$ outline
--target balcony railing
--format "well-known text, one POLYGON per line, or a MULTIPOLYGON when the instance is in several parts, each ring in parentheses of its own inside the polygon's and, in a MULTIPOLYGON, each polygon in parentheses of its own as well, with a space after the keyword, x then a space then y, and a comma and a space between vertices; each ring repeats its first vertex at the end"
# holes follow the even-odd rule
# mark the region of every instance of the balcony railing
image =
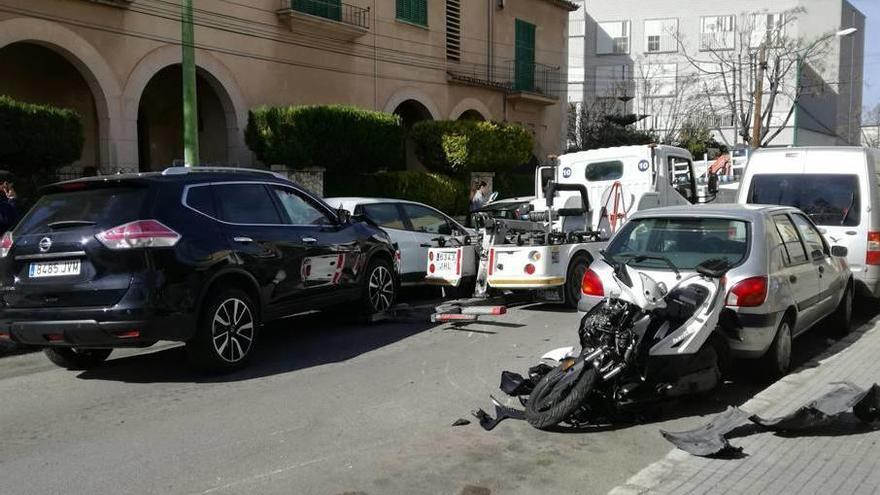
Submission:
POLYGON ((292 11, 310 15, 354 26, 363 29, 369 29, 370 25, 370 9, 359 7, 332 0, 282 0, 282 11, 292 11))
POLYGON ((734 41, 735 37, 734 32, 721 32, 701 33, 701 39, 700 49, 705 51, 718 50, 729 50, 734 48, 734 41))
POLYGON ((450 80, 465 84, 492 88, 512 92, 521 92, 532 93, 551 98, 558 98, 562 84, 560 67, 537 63, 512 60, 505 62, 502 66, 490 69, 484 65, 478 64, 462 64, 449 69, 450 80))
POLYGON ((87 0, 94 3, 98 3, 108 5, 125 8, 130 6, 133 0, 87 0))

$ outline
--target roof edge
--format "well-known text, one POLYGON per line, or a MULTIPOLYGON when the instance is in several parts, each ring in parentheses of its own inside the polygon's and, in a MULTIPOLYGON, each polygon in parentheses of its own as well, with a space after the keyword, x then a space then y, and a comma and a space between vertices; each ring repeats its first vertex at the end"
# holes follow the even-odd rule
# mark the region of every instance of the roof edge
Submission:
POLYGON ((573 12, 579 9, 580 7, 572 2, 567 0, 541 0, 543 1, 570 12, 573 12))

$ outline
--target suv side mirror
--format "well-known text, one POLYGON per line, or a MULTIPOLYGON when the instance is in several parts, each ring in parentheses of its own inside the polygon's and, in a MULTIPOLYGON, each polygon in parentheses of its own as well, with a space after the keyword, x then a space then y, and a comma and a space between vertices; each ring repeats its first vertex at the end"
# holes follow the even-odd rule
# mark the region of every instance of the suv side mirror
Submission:
POLYGON ((836 245, 831 247, 831 252, 832 256, 841 258, 845 258, 848 254, 848 249, 844 246, 836 245))
POLYGON ((336 213, 339 223, 345 225, 350 223, 352 215, 349 211, 343 208, 337 208, 336 213))

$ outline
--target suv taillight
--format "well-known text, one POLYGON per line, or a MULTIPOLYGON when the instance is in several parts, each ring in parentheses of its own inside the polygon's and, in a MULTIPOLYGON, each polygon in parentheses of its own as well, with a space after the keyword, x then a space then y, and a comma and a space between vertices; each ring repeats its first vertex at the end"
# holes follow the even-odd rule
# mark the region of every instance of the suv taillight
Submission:
POLYGON ((6 232, 0 240, 0 258, 4 258, 8 255, 11 250, 13 246, 13 238, 11 232, 6 232))
POLYGON ((155 247, 172 247, 178 242, 181 235, 156 220, 139 220, 115 227, 97 234, 96 238, 107 248, 116 250, 125 249, 155 247))
POLYGON ((604 287, 597 273, 591 269, 587 269, 582 279, 581 289, 583 294, 586 295, 600 297, 604 297, 604 287))
POLYGON ((726 306, 745 307, 754 307, 762 305, 766 300, 768 284, 766 277, 753 277, 741 281, 734 285, 728 294, 726 301, 726 306))
POLYGON ((866 259, 866 265, 880 265, 880 232, 872 231, 868 232, 866 259))

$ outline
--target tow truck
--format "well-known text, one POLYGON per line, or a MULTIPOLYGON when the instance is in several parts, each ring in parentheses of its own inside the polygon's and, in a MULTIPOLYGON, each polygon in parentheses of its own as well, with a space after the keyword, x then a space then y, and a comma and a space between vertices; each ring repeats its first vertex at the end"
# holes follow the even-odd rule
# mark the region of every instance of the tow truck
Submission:
POLYGON ((651 208, 711 201, 716 191, 710 190, 707 197, 698 197, 693 157, 686 149, 663 145, 646 145, 598 149, 549 157, 549 164, 538 168, 535 177, 535 198, 520 219, 494 218, 486 214, 474 215, 479 234, 473 237, 454 241, 442 239, 428 250, 426 282, 460 290, 473 285, 473 297, 447 301, 437 307, 430 319, 435 322, 473 322, 483 315, 500 315, 506 312, 506 295, 529 295, 531 300, 561 303, 574 309, 579 299, 583 275, 616 230, 620 228, 635 211, 651 208))

